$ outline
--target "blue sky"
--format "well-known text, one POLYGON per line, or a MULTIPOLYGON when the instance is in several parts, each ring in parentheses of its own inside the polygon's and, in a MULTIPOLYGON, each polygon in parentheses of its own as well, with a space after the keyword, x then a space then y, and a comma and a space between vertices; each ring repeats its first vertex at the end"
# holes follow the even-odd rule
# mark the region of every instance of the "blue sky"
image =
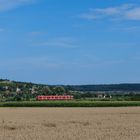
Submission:
POLYGON ((18 0, 0 0, 0 78, 4 78, 21 81, 29 81, 38 83, 55 84, 98 84, 121 83, 140 83, 140 5, 140 1, 138 0, 94 0, 18 0))

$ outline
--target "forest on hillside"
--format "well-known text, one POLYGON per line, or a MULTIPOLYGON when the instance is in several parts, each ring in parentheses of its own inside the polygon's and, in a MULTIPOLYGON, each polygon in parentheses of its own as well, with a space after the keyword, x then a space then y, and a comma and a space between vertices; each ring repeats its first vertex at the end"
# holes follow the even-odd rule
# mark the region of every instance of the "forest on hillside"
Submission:
POLYGON ((66 86, 66 88, 70 89, 68 90, 77 91, 140 91, 140 84, 105 84, 103 85, 76 85, 66 86))

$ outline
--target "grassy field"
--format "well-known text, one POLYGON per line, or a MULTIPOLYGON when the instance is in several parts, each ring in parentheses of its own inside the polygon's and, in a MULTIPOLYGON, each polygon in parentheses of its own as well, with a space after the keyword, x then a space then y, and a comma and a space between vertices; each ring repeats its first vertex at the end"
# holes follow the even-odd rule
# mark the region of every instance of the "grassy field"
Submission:
POLYGON ((122 107, 120 108, 0 108, 0 140, 140 140, 140 107, 122 107))
POLYGON ((26 101, 24 102, 2 102, 0 103, 0 107, 123 107, 136 106, 140 106, 140 101, 40 101, 42 102, 38 101, 26 101))

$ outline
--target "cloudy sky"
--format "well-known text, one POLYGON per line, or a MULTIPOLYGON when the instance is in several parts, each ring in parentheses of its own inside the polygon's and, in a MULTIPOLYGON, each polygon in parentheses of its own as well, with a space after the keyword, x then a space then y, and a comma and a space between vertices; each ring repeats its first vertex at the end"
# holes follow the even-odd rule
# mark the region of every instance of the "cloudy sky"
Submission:
POLYGON ((120 83, 136 83, 140 82, 140 0, 70 0, 0 0, 0 78, 6 78, 11 80, 28 81, 39 83, 54 84, 97 84, 120 83))

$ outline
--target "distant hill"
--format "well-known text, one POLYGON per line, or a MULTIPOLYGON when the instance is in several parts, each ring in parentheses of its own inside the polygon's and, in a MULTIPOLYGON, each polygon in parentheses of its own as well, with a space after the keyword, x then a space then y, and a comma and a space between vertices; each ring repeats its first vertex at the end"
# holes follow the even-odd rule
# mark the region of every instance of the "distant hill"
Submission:
MULTIPOLYGON (((130 84, 125 83, 127 84, 106 84, 102 85, 104 84, 100 85, 60 85, 63 87, 68 90, 75 91, 84 91, 82 92, 91 91, 140 91, 140 84, 138 83, 131 83, 133 84, 129 83, 130 84)), ((21 86, 24 85, 29 85, 31 87, 35 85, 36 86, 40 86, 42 87, 47 85, 43 84, 37 84, 29 82, 25 82, 11 81, 7 79, 0 79, 0 85, 9 85, 9 86, 14 84, 15 85, 21 86)), ((48 85, 46 86, 53 87, 58 86, 56 85, 48 85)))
POLYGON ((106 85, 79 85, 65 86, 69 89, 67 90, 78 91, 140 91, 140 84, 110 84, 106 85))

